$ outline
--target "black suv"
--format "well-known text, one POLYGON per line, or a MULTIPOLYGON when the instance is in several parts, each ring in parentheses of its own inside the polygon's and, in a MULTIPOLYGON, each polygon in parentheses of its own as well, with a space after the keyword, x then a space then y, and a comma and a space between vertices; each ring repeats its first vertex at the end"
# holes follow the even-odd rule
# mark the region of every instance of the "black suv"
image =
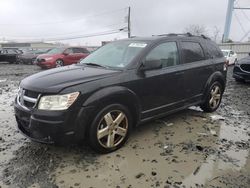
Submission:
POLYGON ((34 141, 48 143, 61 142, 73 138, 79 141, 86 137, 92 149, 104 153, 113 151, 121 147, 127 139, 133 127, 147 121, 164 116, 195 105, 200 106, 205 112, 213 112, 219 107, 225 87, 227 68, 226 60, 217 45, 205 36, 200 37, 189 34, 181 35, 169 34, 162 36, 155 36, 147 38, 131 38, 110 43, 97 50, 76 65, 67 66, 37 73, 22 80, 14 105, 17 124, 21 132, 34 141))

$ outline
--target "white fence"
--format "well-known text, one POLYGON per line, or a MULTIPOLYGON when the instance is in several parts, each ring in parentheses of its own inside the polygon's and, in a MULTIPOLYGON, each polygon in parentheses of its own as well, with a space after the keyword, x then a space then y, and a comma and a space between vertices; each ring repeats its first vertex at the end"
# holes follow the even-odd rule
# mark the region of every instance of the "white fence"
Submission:
POLYGON ((250 52, 250 42, 246 43, 225 43, 219 44, 220 48, 223 49, 228 49, 232 50, 237 53, 238 57, 238 59, 240 59, 244 57, 248 56, 248 55, 250 52))

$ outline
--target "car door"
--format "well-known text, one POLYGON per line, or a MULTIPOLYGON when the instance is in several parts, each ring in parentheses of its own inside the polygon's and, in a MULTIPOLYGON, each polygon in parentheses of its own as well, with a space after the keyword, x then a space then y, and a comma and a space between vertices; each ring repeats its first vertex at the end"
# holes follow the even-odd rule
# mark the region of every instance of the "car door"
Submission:
POLYGON ((182 106, 182 101, 185 96, 182 91, 183 85, 183 80, 182 67, 180 66, 180 62, 178 49, 176 41, 168 41, 157 45, 144 57, 142 61, 155 60, 160 60, 162 63, 162 68, 155 70, 148 70, 144 72, 142 78, 139 82, 137 90, 141 101, 142 107, 142 118, 146 118, 166 112, 182 106))
POLYGON ((203 48, 200 42, 192 41, 182 41, 180 42, 182 58, 182 62, 185 66, 184 75, 184 87, 186 95, 185 105, 186 103, 186 105, 190 104, 195 103, 201 100, 204 88, 208 79, 213 72, 214 71, 213 66, 212 60, 207 57, 206 56, 204 52, 203 48))
POLYGON ((231 50, 228 54, 228 58, 230 66, 232 63, 233 65, 233 52, 231 50))
POLYGON ((65 54, 63 59, 64 63, 64 65, 68 65, 73 64, 74 60, 75 62, 75 57, 73 52, 73 48, 68 48, 64 51, 64 55, 65 54))

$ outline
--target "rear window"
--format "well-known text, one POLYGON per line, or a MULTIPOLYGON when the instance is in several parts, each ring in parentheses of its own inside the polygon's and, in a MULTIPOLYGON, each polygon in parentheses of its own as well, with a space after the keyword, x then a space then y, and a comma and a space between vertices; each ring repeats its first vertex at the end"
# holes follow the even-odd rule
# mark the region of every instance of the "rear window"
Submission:
POLYGON ((182 42, 181 44, 183 57, 183 61, 184 63, 188 63, 200 61, 205 59, 204 53, 202 48, 200 44, 196 42, 182 42))

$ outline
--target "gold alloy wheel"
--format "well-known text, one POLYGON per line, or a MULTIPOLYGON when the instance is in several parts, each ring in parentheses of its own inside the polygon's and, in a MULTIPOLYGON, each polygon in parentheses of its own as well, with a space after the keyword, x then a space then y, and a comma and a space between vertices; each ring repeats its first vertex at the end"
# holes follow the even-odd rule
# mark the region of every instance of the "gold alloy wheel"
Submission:
POLYGON ((102 117, 97 128, 97 138, 99 142, 103 147, 108 148, 112 148, 118 146, 125 138, 127 134, 128 130, 128 119, 124 113, 118 110, 114 110, 107 113, 107 114, 102 117))
POLYGON ((211 91, 210 96, 209 104, 212 109, 213 109, 217 108, 220 102, 221 96, 221 90, 219 86, 218 85, 214 85, 211 91))

